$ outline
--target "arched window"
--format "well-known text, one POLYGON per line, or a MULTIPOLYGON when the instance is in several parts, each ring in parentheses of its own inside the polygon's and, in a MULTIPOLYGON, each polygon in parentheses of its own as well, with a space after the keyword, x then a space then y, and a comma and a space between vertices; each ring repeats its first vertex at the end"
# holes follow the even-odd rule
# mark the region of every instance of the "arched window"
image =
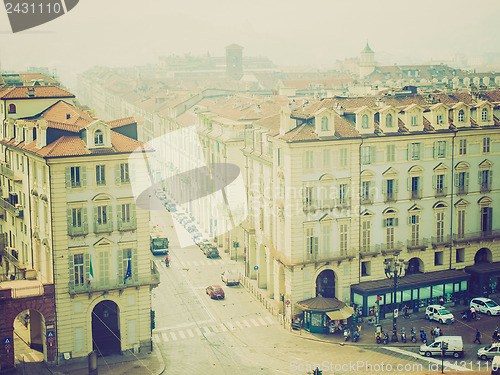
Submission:
POLYGON ((96 130, 94 134, 94 141, 95 145, 102 145, 103 143, 103 134, 101 130, 96 130))
POLYGON ((460 110, 458 114, 458 121, 460 122, 464 122, 464 110, 460 110))
POLYGON ((8 113, 11 114, 15 114, 16 112, 16 105, 14 104, 9 104, 9 108, 8 113))
POLYGON ((392 127, 393 125, 392 119, 392 115, 390 113, 386 115, 386 126, 388 127, 392 127))
POLYGON ((482 113, 482 121, 487 121, 488 119, 488 110, 485 108, 483 108, 482 113))
POLYGON ((328 131, 329 129, 328 122, 328 118, 326 117, 322 117, 321 122, 321 130, 324 131, 328 131))
POLYGON ((369 128, 368 117, 366 114, 362 116, 362 128, 366 129, 369 128))

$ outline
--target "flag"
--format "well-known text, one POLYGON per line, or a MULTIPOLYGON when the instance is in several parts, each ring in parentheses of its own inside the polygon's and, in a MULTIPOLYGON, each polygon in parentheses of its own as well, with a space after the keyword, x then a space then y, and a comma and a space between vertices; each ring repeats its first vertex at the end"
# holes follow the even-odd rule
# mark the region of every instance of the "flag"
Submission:
POLYGON ((90 269, 89 274, 88 285, 90 285, 92 280, 94 279, 94 276, 92 264, 92 259, 90 255, 90 269))
POLYGON ((131 277, 131 259, 128 259, 128 264, 126 274, 124 278, 124 283, 125 283, 127 279, 131 277))

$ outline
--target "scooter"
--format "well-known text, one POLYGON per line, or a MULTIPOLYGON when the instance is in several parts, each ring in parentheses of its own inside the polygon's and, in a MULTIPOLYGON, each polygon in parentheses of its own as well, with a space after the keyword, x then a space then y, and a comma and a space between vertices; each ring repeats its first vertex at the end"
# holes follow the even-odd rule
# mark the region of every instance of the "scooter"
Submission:
POLYGON ((353 336, 352 340, 353 342, 357 342, 359 340, 360 336, 359 332, 360 331, 356 330, 353 332, 353 336))
POLYGON ((416 333, 415 332, 414 328, 411 328, 411 341, 412 343, 416 343, 417 341, 416 333))
POLYGON ((401 340, 404 344, 405 343, 407 342, 405 328, 401 328, 401 340))
POLYGON ((383 337, 383 341, 382 339, 384 345, 387 345, 389 341, 389 336, 387 332, 385 332, 383 337))
POLYGON ((498 329, 499 328, 495 329, 494 334, 493 332, 492 338, 494 342, 500 342, 500 334, 498 329))
POLYGON ((343 335, 344 333, 344 339, 345 341, 349 341, 350 339, 351 333, 349 329, 345 329, 343 335))

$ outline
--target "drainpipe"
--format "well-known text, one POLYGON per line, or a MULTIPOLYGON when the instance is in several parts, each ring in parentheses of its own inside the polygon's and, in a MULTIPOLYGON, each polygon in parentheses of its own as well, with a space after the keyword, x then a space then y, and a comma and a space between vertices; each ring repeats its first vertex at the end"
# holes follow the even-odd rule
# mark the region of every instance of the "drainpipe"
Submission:
POLYGON ((452 262, 453 240, 453 228, 454 206, 454 177, 455 179, 454 172, 454 162, 455 140, 458 130, 457 128, 455 131, 454 129, 454 134, 452 139, 452 143, 451 162, 452 162, 451 169, 451 175, 452 179, 451 184, 450 210, 451 214, 450 221, 450 250, 449 269, 452 269, 452 262))
POLYGON ((362 282, 361 281, 361 244, 362 234, 361 211, 361 185, 362 187, 361 179, 362 168, 361 159, 361 147, 362 149, 364 139, 362 137, 359 146, 358 156, 359 158, 358 164, 359 166, 359 170, 358 193, 359 204, 358 221, 358 275, 358 283, 362 282))

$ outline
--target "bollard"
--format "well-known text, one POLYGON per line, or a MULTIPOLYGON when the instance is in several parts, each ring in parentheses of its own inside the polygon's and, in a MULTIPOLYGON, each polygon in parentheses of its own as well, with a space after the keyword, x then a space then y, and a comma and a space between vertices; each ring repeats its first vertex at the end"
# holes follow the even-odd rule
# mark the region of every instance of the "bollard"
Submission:
POLYGON ((89 375, 96 375, 98 374, 97 355, 95 351, 93 351, 88 354, 88 371, 89 375))

